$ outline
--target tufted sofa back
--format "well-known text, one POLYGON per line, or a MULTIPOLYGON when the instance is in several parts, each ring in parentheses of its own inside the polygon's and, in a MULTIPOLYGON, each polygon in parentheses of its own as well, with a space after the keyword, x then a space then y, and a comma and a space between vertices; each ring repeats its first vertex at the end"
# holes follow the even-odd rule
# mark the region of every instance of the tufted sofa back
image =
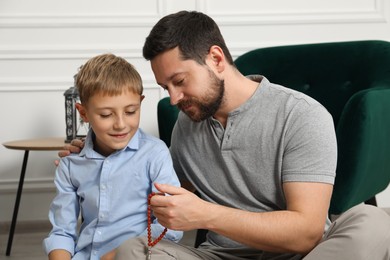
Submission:
POLYGON ((244 75, 257 74, 261 74, 267 77, 272 83, 276 83, 302 92, 314 98, 324 105, 332 115, 336 126, 337 126, 342 112, 348 100, 356 93, 364 89, 385 86, 390 87, 390 43, 383 41, 355 41, 353 42, 338 42, 314 44, 307 44, 287 46, 281 46, 257 49, 246 53, 236 59, 235 63, 238 68, 244 75))

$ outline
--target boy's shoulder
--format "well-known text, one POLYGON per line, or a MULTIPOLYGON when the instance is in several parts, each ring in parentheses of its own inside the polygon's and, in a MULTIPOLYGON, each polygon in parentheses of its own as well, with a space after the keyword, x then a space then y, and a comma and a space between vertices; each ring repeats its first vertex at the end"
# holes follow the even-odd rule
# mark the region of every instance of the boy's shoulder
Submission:
POLYGON ((143 141, 144 142, 150 143, 156 145, 164 145, 165 147, 165 143, 159 138, 151 134, 149 134, 144 131, 140 128, 139 129, 139 139, 143 141))
POLYGON ((59 159, 59 163, 58 167, 60 168, 63 167, 67 167, 71 164, 77 162, 79 162, 84 160, 86 159, 82 156, 80 156, 80 153, 72 153, 68 155, 59 159))

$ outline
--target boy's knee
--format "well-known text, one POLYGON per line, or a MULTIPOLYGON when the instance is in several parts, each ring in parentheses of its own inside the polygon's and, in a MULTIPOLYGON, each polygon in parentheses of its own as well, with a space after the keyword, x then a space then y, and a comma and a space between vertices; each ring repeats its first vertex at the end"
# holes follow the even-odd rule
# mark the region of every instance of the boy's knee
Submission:
POLYGON ((116 251, 115 260, 139 259, 145 256, 146 256, 147 246, 147 241, 146 237, 135 237, 137 238, 132 238, 128 240, 127 240, 118 247, 116 251))

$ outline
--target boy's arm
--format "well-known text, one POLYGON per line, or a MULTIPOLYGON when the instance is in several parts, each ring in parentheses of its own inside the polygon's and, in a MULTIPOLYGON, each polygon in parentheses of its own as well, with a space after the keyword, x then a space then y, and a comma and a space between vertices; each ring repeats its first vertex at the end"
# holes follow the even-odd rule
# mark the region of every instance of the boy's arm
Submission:
MULTIPOLYGON (((150 176, 152 183, 152 192, 158 192, 158 190, 154 187, 153 183, 163 183, 175 186, 180 188, 180 183, 178 178, 175 172, 169 150, 167 148, 165 145, 155 146, 153 158, 153 161, 150 168, 150 176), (159 147, 160 149, 156 148, 159 147)), ((165 236, 165 240, 166 239, 177 242, 183 237, 183 231, 169 230, 165 236)), ((158 221, 158 219, 154 219, 151 227, 153 236, 157 237, 160 235, 164 228, 158 221)), ((146 229, 145 232, 146 235, 146 229)))
MULTIPOLYGON (((55 250, 61 250, 70 253, 71 257, 74 254, 75 244, 78 234, 77 229, 77 225, 80 208, 79 201, 75 188, 70 181, 68 167, 68 159, 62 159, 58 168, 56 169, 54 182, 56 187, 56 195, 51 204, 49 212, 49 219, 52 225, 52 229, 48 237, 44 239, 43 244, 44 250, 48 255, 55 250)), ((55 252, 53 256, 58 256, 55 252)))
POLYGON ((71 259, 71 255, 68 251, 62 249, 58 249, 51 251, 48 256, 50 260, 66 260, 71 259))

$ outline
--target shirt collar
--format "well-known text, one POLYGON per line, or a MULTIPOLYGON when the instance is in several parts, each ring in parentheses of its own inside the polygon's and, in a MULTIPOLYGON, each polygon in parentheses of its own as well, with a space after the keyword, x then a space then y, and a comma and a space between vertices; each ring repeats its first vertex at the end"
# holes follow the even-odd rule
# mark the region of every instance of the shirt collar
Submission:
MULTIPOLYGON (((85 139, 85 142, 84 147, 79 154, 80 158, 84 156, 88 158, 99 158, 103 159, 107 157, 101 155, 95 151, 94 152, 93 145, 93 140, 95 139, 95 135, 92 129, 93 128, 90 128, 85 139)), ((140 133, 140 129, 137 129, 137 130, 134 135, 126 146, 121 150, 119 150, 113 153, 114 154, 126 150, 138 150, 139 148, 140 140, 139 142, 140 133)))
POLYGON ((253 103, 254 102, 258 102, 257 97, 261 91, 263 91, 264 86, 268 85, 270 83, 267 78, 263 77, 265 76, 259 75, 254 74, 252 75, 245 76, 248 78, 253 81, 258 82, 259 84, 257 88, 253 94, 247 101, 242 104, 237 108, 230 112, 229 113, 229 117, 231 117, 237 115, 242 112, 247 110, 250 109, 253 103))

